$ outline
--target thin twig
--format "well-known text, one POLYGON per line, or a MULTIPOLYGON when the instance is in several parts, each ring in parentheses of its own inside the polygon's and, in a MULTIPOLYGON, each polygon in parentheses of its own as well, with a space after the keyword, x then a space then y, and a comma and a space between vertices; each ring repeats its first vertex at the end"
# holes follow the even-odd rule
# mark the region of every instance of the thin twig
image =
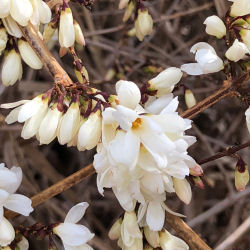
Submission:
POLYGON ((212 161, 216 160, 225 156, 230 156, 237 152, 238 151, 239 151, 250 146, 250 141, 249 141, 245 143, 237 146, 234 146, 226 148, 223 152, 220 152, 212 156, 202 160, 198 162, 201 165, 206 163, 212 161))
POLYGON ((226 250, 231 248, 234 244, 236 242, 245 234, 250 230, 250 217, 248 217, 233 233, 229 236, 219 245, 214 249, 217 250, 226 250))

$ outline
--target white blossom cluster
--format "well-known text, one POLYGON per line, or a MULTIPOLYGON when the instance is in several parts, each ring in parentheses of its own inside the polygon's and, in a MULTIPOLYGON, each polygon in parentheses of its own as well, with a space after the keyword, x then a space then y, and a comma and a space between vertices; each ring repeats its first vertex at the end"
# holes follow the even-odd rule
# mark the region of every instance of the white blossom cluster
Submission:
MULTIPOLYGON (((149 226, 151 230, 160 231, 163 227, 165 215, 165 210, 169 210, 164 203, 166 199, 166 192, 175 192, 184 202, 189 203, 191 198, 191 191, 189 183, 184 178, 189 175, 190 168, 194 168, 197 165, 193 158, 188 155, 187 148, 195 142, 195 137, 185 135, 185 131, 191 127, 191 120, 181 118, 176 111, 178 104, 178 98, 173 98, 173 94, 166 94, 147 103, 144 109, 139 103, 141 98, 139 88, 133 82, 121 81, 116 84, 116 88, 119 104, 114 108, 108 108, 102 113, 103 117, 102 126, 102 143, 98 145, 98 152, 95 156, 94 160, 94 164, 97 174, 97 184, 99 192, 103 195, 103 188, 111 188, 115 194, 121 205, 127 211, 133 211, 137 202, 140 204, 138 214, 138 219, 141 225, 145 225, 149 226)), ((166 73, 169 78, 176 77, 175 74, 182 74, 179 69, 175 69, 166 73)))
POLYGON ((48 23, 51 19, 51 10, 45 2, 41 0, 0 0, 0 54, 5 50, 2 69, 2 83, 6 86, 10 86, 22 78, 23 71, 22 67, 21 58, 30 67, 37 70, 42 68, 42 64, 40 60, 36 54, 30 46, 22 37, 22 33, 19 26, 26 26, 29 21, 39 30, 39 25, 48 23))
MULTIPOLYGON (((15 231, 13 227, 9 221, 4 217, 4 208, 8 209, 17 213, 27 216, 34 210, 31 206, 31 200, 24 195, 16 194, 16 192, 20 185, 22 180, 22 172, 21 168, 17 167, 13 167, 10 169, 6 168, 2 162, 0 165, 0 248, 7 246, 15 239, 15 231)), ((24 250, 28 249, 28 242, 24 237, 18 244, 20 250, 24 250)))

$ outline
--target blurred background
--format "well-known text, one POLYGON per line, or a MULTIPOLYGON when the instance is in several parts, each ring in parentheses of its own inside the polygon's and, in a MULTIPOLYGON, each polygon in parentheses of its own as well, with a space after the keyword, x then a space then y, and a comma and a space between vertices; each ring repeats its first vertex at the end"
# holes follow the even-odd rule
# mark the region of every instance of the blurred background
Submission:
MULTIPOLYGON (((143 42, 139 42, 136 37, 128 37, 127 32, 133 25, 132 21, 125 24, 121 23, 124 10, 118 10, 118 0, 95 0, 90 11, 76 4, 70 4, 75 18, 83 29, 86 41, 86 48, 76 48, 77 53, 82 60, 90 75, 90 81, 93 85, 110 93, 115 93, 115 82, 120 79, 128 79, 140 85, 153 77, 162 70, 170 66, 180 66, 181 64, 194 61, 194 56, 189 52, 191 45, 204 40, 215 47, 219 56, 223 56, 226 49, 223 40, 218 40, 207 35, 203 23, 206 17, 214 14, 223 17, 229 6, 229 2, 225 0, 149 0, 145 2, 154 20, 154 29, 153 34, 145 38, 143 42)), ((219 160, 203 165, 206 180, 204 191, 193 186, 193 198, 191 204, 186 206, 174 195, 169 195, 167 199, 167 205, 174 210, 187 215, 185 221, 213 248, 221 242, 229 235, 250 215, 250 188, 243 195, 236 192, 234 185, 234 170, 237 162, 228 156, 219 160)), ((0 159, 10 167, 14 165, 22 167, 24 174, 23 181, 19 192, 31 197, 41 191, 92 162, 95 150, 80 152, 75 148, 69 148, 62 146, 55 140, 50 145, 40 146, 36 139, 24 140, 20 137, 22 125, 16 124, 9 126, 5 124, 4 119, 8 112, 0 110, 0 159)), ((12 221, 17 225, 21 224, 25 226, 40 222, 46 224, 62 221, 70 208, 78 202, 87 201, 90 205, 82 222, 97 235, 90 243, 95 249, 105 250, 118 249, 116 242, 110 241, 107 235, 108 231, 112 224, 122 213, 122 209, 110 190, 106 190, 104 198, 99 194, 96 185, 96 175, 89 177, 69 190, 38 206, 28 219, 21 216, 12 221)), ((237 98, 228 98, 220 102, 193 118, 193 127, 188 134, 197 136, 197 143, 190 148, 190 154, 198 161, 208 157, 230 146, 241 144, 249 140, 249 134, 246 127, 244 113, 246 108, 237 98)), ((13 86, 6 88, 0 84, 0 103, 12 102, 23 99, 29 99, 51 88, 53 82, 45 70, 35 71, 24 65, 24 72, 22 80, 13 86)), ((180 82, 190 88, 199 102, 221 86, 225 76, 221 73, 196 77, 188 76, 180 82)), ((75 78, 72 63, 72 58, 69 54, 60 59, 58 54, 59 48, 57 41, 52 41, 48 45, 55 57, 74 80, 75 78)), ((250 233, 242 237, 235 247, 244 250, 250 249, 250 233)), ((186 110, 184 98, 184 89, 181 85, 173 93, 179 96, 180 105, 179 112, 186 110)), ((37 241, 31 241, 31 249, 47 249, 47 242, 37 241)), ((250 162, 249 148, 238 152, 249 165, 250 162)))

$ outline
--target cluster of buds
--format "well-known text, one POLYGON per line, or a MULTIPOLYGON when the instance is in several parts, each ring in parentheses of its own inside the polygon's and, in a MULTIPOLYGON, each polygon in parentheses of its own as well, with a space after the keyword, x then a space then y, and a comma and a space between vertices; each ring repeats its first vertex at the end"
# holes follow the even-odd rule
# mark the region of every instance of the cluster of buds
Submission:
POLYGON ((137 38, 141 41, 143 41, 144 37, 151 34, 153 30, 153 21, 151 16, 148 12, 148 9, 143 5, 142 1, 130 0, 120 0, 119 6, 119 10, 120 9, 126 8, 123 18, 123 22, 127 22, 132 16, 135 20, 135 27, 127 33, 131 36, 135 34, 137 38))
POLYGON ((149 227, 145 226, 140 227, 138 224, 136 214, 133 210, 130 212, 125 212, 124 216, 116 221, 111 228, 109 232, 109 236, 111 240, 118 240, 118 246, 123 249, 132 250, 141 250, 145 249, 150 250, 157 249, 168 250, 173 249, 188 250, 189 246, 185 242, 179 238, 169 233, 165 228, 160 231, 152 231, 149 227))
POLYGON ((53 88, 44 94, 42 94, 29 101, 24 100, 19 102, 1 105, 2 108, 14 108, 6 118, 6 122, 9 124, 16 122, 24 123, 23 129, 21 135, 24 139, 28 139, 36 135, 41 144, 48 144, 57 137, 60 144, 66 144, 69 146, 77 146, 80 151, 87 149, 91 149, 95 147, 99 141, 101 136, 101 124, 102 122, 101 111, 104 106, 108 104, 103 97, 88 87, 89 92, 88 96, 83 88, 88 86, 80 84, 74 84, 76 86, 61 90, 62 85, 53 88))
POLYGON ((227 31, 228 29, 229 43, 230 47, 228 49, 225 54, 226 58, 231 61, 237 62, 243 59, 247 59, 246 55, 250 55, 250 29, 249 31, 250 23, 250 5, 248 0, 234 0, 230 10, 230 17, 229 15, 225 26, 224 22, 217 16, 211 16, 206 19, 204 23, 206 26, 206 32, 210 35, 216 36, 219 40, 220 39, 227 36, 227 31), (235 37, 234 41, 230 41, 230 37, 235 37))
POLYGON ((43 34, 44 41, 47 42, 51 39, 56 30, 59 29, 59 42, 61 49, 60 53, 62 57, 65 53, 67 53, 69 47, 74 46, 75 42, 81 46, 85 46, 85 41, 83 33, 81 28, 78 22, 75 20, 73 18, 72 12, 66 0, 64 0, 62 5, 59 11, 45 28, 43 34))
MULTIPOLYGON (((10 169, 6 168, 3 163, 0 166, 0 192, 1 196, 0 209, 0 248, 8 246, 15 238, 15 230, 11 224, 3 215, 4 208, 6 208, 13 211, 28 217, 33 210, 31 206, 31 200, 24 195, 16 194, 16 190, 18 189, 21 183, 22 179, 22 172, 21 168, 17 167, 13 167, 10 169)), ((27 240, 23 239, 23 241, 20 241, 20 250, 25 250, 29 248, 21 247, 22 245, 27 246, 27 240)))

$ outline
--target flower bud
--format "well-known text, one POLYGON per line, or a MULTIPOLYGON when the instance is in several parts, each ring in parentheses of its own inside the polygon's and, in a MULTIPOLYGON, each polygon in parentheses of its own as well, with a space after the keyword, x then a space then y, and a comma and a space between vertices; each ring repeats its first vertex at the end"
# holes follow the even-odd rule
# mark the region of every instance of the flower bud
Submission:
POLYGON ((32 68, 37 70, 42 68, 43 66, 42 62, 40 60, 32 48, 29 44, 29 43, 21 39, 19 39, 18 42, 18 48, 22 58, 26 64, 30 66, 32 68))
POLYGON ((196 105, 196 100, 193 93, 190 89, 186 89, 185 92, 185 99, 186 105, 189 109, 190 108, 196 105))
POLYGON ((123 18, 123 22, 125 22, 130 18, 133 13, 133 12, 135 9, 135 4, 132 0, 128 5, 124 14, 123 18))
POLYGON ((249 51, 247 47, 244 43, 238 41, 236 38, 232 46, 226 51, 225 56, 231 61, 237 62, 245 57, 245 54, 249 53, 249 51))
POLYGON ((190 176, 191 175, 195 176, 199 176, 203 175, 203 171, 200 165, 196 164, 195 166, 189 169, 190 176))
POLYGON ((22 26, 26 26, 33 13, 33 10, 32 5, 29 0, 11 0, 11 4, 10 13, 13 19, 17 22, 22 26))
POLYGON ((139 40, 142 41, 146 35, 150 35, 152 33, 153 29, 153 21, 151 15, 149 14, 147 9, 141 10, 140 8, 138 11, 138 16, 135 22, 136 35, 139 40))
POLYGON ((37 134, 38 131, 41 123, 43 119, 47 112, 48 106, 48 98, 44 98, 46 99, 42 100, 43 103, 42 104, 39 108, 37 112, 31 118, 26 121, 24 125, 21 133, 21 137, 25 139, 28 139, 32 137, 37 134))
POLYGON ((120 238, 121 234, 121 228, 122 220, 120 217, 112 226, 108 234, 109 238, 112 240, 118 240, 120 238))
POLYGON ((45 27, 43 33, 43 41, 46 43, 48 43, 54 34, 57 28, 57 24, 54 23, 53 20, 46 26, 45 27))
POLYGON ((23 70, 22 69, 21 58, 20 54, 15 51, 15 49, 11 49, 13 50, 7 52, 4 58, 2 72, 2 82, 5 86, 9 86, 14 84, 14 83, 22 78, 22 74, 23 70))
POLYGON ((14 21, 10 15, 8 16, 7 17, 2 19, 4 25, 6 29, 9 34, 15 37, 20 38, 22 37, 22 33, 16 22, 14 21))
POLYGON ((5 28, 3 27, 1 28, 0 29, 0 56, 3 50, 4 52, 4 50, 6 47, 6 46, 8 39, 7 33, 5 28))
POLYGON ((4 18, 8 16, 10 11, 11 1, 9 0, 1 0, 0 5, 0 18, 4 18))
POLYGON ((134 26, 133 28, 132 28, 127 32, 127 36, 132 37, 134 37, 136 34, 136 30, 134 26))
POLYGON ((65 9, 61 11, 60 17, 59 28, 59 42, 61 47, 69 48, 69 47, 73 46, 73 45, 75 41, 75 32, 73 22, 73 18, 71 10, 69 7, 66 7, 65 9))
POLYGON ((244 29, 243 28, 240 32, 241 37, 243 41, 250 51, 250 30, 244 29))
POLYGON ((204 189, 204 184, 200 177, 198 176, 193 176, 192 178, 195 185, 196 186, 202 189, 204 189))
POLYGON ((50 9, 49 7, 44 1, 40 0, 39 1, 38 9, 40 22, 43 24, 46 24, 50 22, 52 14, 50 9))
POLYGON ((181 70, 179 68, 171 67, 169 68, 168 68, 163 71, 154 78, 149 81, 150 88, 160 91, 160 95, 166 94, 172 92, 172 89, 173 91, 175 85, 181 80, 183 74, 181 70))
POLYGON ((182 179, 174 178, 173 176, 173 183, 175 191, 180 200, 182 200, 185 204, 189 204, 191 200, 192 196, 192 192, 191 187, 189 183, 186 179, 182 179))
POLYGON ((87 69, 83 66, 82 65, 81 72, 75 67, 75 74, 79 83, 83 83, 85 82, 85 78, 84 80, 83 76, 85 77, 87 81, 89 81, 89 77, 87 69))
POLYGON ((154 248, 160 247, 160 242, 159 235, 158 231, 153 231, 148 227, 144 227, 144 234, 147 241, 150 245, 154 248))
POLYGON ((242 191, 245 190, 245 186, 248 184, 249 180, 249 174, 248 167, 242 159, 238 159, 238 161, 236 165, 235 174, 235 186, 238 191, 242 191))
POLYGON ((250 4, 249 0, 235 0, 232 5, 231 8, 230 15, 233 17, 248 15, 250 12, 250 4))
POLYGON ((0 222, 0 246, 6 246, 10 244, 15 238, 15 232, 13 227, 9 221, 4 217, 3 217, 0 222))
POLYGON ((127 81, 121 80, 116 83, 116 90, 118 98, 120 105, 133 109, 137 108, 135 107, 139 104, 141 97, 141 93, 137 85, 134 83, 130 81, 127 81))
POLYGON ((22 236, 21 240, 17 243, 18 250, 28 250, 29 248, 29 244, 28 240, 24 237, 22 236))
POLYGON ((226 35, 226 27, 224 23, 218 16, 214 15, 213 16, 207 17, 204 23, 206 26, 206 30, 207 34, 214 36, 215 36, 219 39, 220 39, 226 35))
POLYGON ((163 230, 163 231, 159 233, 160 237, 160 245, 162 249, 163 250, 177 249, 180 250, 188 250, 189 248, 189 246, 181 239, 177 237, 170 234, 167 230, 163 230))
POLYGON ((119 5, 119 9, 123 9, 124 8, 128 5, 129 1, 130 0, 120 0, 119 5))
POLYGON ((40 126, 39 131, 39 140, 41 144, 48 144, 52 141, 53 141, 56 136, 57 129, 61 118, 62 116, 62 112, 59 111, 56 104, 55 105, 50 108, 49 108, 47 113, 43 119, 40 126))
POLYGON ((78 136, 77 147, 79 151, 82 151, 86 149, 89 150, 95 147, 98 143, 101 137, 101 133, 102 121, 100 111, 98 111, 96 112, 91 114, 88 118, 81 126, 79 130, 78 136))
POLYGON ((63 145, 71 141, 77 132, 80 120, 80 111, 79 106, 77 102, 73 102, 70 106, 66 113, 63 116, 60 123, 58 130, 58 135, 57 133, 59 143, 63 145))
MULTIPOLYGON (((134 211, 130 212, 125 212, 125 213, 121 228, 121 237, 124 245, 128 247, 129 247, 133 244, 136 239, 142 239, 142 234, 139 228, 136 215, 134 211)), ((139 241, 138 243, 140 244, 139 241)))
POLYGON ((79 24, 74 19, 74 25, 75 35, 75 39, 77 43, 81 46, 85 46, 85 41, 83 33, 81 28, 79 24))

